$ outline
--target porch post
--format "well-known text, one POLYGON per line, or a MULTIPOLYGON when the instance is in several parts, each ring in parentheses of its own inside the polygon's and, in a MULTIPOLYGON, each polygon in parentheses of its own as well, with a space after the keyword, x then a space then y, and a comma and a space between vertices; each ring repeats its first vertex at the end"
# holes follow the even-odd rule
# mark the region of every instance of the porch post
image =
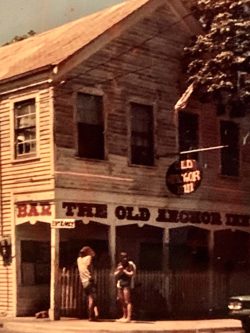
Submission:
POLYGON ((111 262, 111 267, 109 283, 110 283, 109 302, 110 315, 114 318, 116 311, 116 305, 115 301, 116 297, 116 293, 115 278, 113 273, 115 268, 116 262, 115 263, 116 255, 116 228, 115 221, 113 218, 110 222, 109 235, 109 250, 111 262))
POLYGON ((167 308, 166 311, 171 312, 172 304, 171 305, 170 292, 170 280, 171 276, 169 266, 169 228, 166 228, 166 226, 163 230, 163 263, 162 267, 164 275, 164 296, 166 300, 167 304, 167 308))
POLYGON ((59 238, 60 240, 59 230, 61 229, 51 228, 51 272, 50 293, 50 301, 49 318, 52 320, 59 320, 60 318, 60 284, 59 277, 60 279, 59 270, 59 238))
POLYGON ((164 272, 167 273, 169 270, 169 230, 168 228, 164 228, 163 233, 163 263, 162 267, 164 272))
POLYGON ((111 221, 111 224, 109 230, 109 252, 111 260, 111 265, 112 269, 114 269, 116 264, 115 260, 116 254, 116 228, 115 221, 111 221))
POLYGON ((214 300, 214 271, 213 264, 214 246, 214 231, 212 230, 210 230, 209 235, 209 242, 208 246, 209 254, 209 265, 208 272, 209 276, 208 277, 209 281, 208 292, 208 297, 209 311, 211 311, 213 310, 214 300))

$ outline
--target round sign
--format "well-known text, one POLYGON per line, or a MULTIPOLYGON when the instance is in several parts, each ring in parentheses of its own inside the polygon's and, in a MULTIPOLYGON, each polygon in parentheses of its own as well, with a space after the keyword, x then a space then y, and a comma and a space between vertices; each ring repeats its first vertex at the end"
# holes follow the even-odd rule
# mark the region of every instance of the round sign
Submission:
POLYGON ((202 176, 201 168, 198 165, 197 161, 192 159, 187 159, 185 160, 180 160, 175 162, 171 164, 166 174, 166 184, 170 192, 171 192, 177 195, 181 195, 188 194, 192 193, 197 190, 201 182, 202 176))

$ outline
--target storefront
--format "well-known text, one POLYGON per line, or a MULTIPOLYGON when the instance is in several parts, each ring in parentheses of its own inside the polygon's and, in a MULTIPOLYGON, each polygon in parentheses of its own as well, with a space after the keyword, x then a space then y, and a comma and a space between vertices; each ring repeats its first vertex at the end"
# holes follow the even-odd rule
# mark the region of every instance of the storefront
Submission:
MULTIPOLYGON (((76 260, 80 248, 84 245, 91 245, 97 253, 95 267, 97 271, 104 269, 112 272, 119 252, 125 249, 136 263, 139 272, 146 272, 171 274, 192 273, 193 275, 211 272, 238 273, 248 271, 250 266, 249 255, 249 232, 250 216, 220 211, 195 210, 175 208, 163 206, 153 206, 146 203, 141 206, 129 204, 130 197, 124 197, 123 203, 101 202, 77 201, 74 197, 84 197, 83 193, 71 191, 70 200, 51 202, 24 202, 16 203, 16 234, 18 253, 20 253, 20 265, 17 269, 19 283, 17 288, 19 315, 29 315, 36 310, 52 309, 52 317, 58 318, 58 309, 60 301, 57 295, 60 291, 57 284, 61 270, 76 268, 76 260)), ((211 285, 210 293, 219 292, 211 285)), ((172 294, 177 294, 179 290, 170 290, 172 294)), ((101 194, 95 193, 96 199, 101 194)))

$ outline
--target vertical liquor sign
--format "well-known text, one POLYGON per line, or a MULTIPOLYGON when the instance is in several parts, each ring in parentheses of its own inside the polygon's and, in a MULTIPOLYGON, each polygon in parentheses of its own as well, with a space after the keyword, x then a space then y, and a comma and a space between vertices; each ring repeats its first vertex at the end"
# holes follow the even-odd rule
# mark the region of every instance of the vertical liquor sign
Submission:
POLYGON ((166 184, 169 191, 177 195, 181 195, 188 194, 192 193, 197 190, 201 182, 202 178, 202 172, 199 166, 197 161, 192 159, 187 159, 185 160, 180 160, 175 162, 171 164, 167 171, 166 176, 166 184))

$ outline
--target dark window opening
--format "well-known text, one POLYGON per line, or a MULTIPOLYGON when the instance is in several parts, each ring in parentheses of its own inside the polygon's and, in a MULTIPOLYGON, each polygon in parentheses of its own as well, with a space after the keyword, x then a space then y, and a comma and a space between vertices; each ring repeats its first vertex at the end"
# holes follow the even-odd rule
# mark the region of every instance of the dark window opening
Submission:
POLYGON ((139 268, 143 270, 160 270, 162 269, 162 265, 163 253, 162 243, 150 243, 146 242, 140 244, 139 264, 139 268))
POLYGON ((187 270, 188 271, 200 271, 208 269, 209 261, 208 238, 208 232, 199 228, 191 227, 186 228, 178 228, 170 230, 170 254, 169 261, 170 269, 177 271, 187 270))
POLYGON ((22 285, 48 284, 50 281, 50 243, 41 241, 21 241, 21 279, 22 285))
POLYGON ((228 147, 221 149, 221 174, 229 176, 239 176, 239 129, 237 124, 233 122, 229 121, 220 121, 220 125, 221 145, 228 145, 228 147))
POLYGON ((104 160, 104 131, 103 108, 103 101, 101 96, 97 96, 83 93, 78 93, 77 98, 77 117, 76 115, 77 122, 78 144, 78 153, 79 157, 94 159, 104 160))
POLYGON ((131 103, 131 162, 132 164, 152 166, 154 165, 154 147, 153 124, 153 106, 144 105, 133 103, 131 103))
MULTIPOLYGON (((179 111, 179 116, 179 150, 180 152, 193 150, 199 148, 199 139, 198 132, 199 134, 198 121, 198 115, 191 113, 179 111)), ((198 160, 198 151, 193 153, 181 154, 180 157, 182 159, 193 159, 198 160)))
POLYGON ((237 230, 234 231, 230 230, 224 230, 215 232, 214 247, 214 266, 216 270, 225 271, 233 271, 237 272, 242 271, 249 271, 250 267, 249 251, 250 237, 248 233, 237 230))
POLYGON ((15 158, 21 158, 33 156, 36 152, 36 145, 37 147, 36 138, 36 111, 35 98, 15 103, 14 106, 15 134, 14 132, 15 138, 15 158))

